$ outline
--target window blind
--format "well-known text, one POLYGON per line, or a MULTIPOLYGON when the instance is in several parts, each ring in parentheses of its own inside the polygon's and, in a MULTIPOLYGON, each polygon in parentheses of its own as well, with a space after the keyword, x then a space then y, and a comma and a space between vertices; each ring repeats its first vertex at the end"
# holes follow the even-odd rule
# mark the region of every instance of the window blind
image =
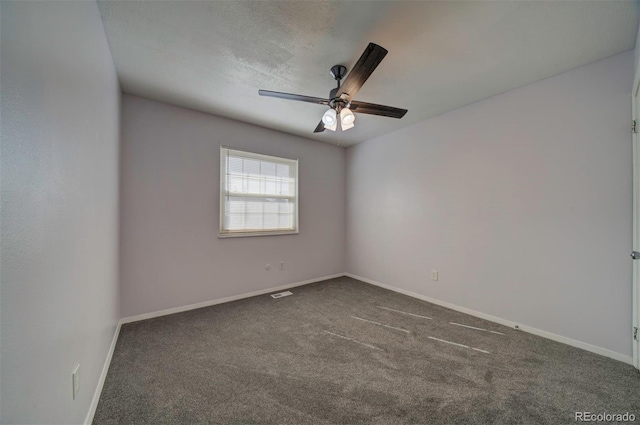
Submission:
POLYGON ((220 147, 221 165, 221 190, 220 237, 298 233, 298 160, 288 159, 220 147))

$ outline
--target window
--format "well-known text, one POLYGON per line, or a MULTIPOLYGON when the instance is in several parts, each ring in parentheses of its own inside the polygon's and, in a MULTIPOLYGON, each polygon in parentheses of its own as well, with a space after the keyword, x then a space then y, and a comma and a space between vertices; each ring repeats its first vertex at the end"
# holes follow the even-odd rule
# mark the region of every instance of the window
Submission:
POLYGON ((221 159, 220 224, 220 237, 250 236, 298 233, 298 161, 236 150, 221 146, 220 155, 221 159))

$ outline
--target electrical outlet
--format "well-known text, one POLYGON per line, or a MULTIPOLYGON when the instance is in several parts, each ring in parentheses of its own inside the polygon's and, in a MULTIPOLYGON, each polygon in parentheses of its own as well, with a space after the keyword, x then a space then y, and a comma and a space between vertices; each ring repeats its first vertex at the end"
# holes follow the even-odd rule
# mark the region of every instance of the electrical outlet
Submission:
POLYGON ((431 270, 430 274, 431 278, 431 280, 436 281, 438 281, 438 271, 436 270, 431 270))
POLYGON ((282 260, 280 263, 280 270, 284 270, 284 263, 282 260))
POLYGON ((79 364, 77 364, 73 370, 72 373, 72 394, 73 400, 75 400, 79 391, 79 364))
POLYGON ((266 264, 265 269, 265 270, 269 270, 271 269, 271 265, 270 264, 266 264))

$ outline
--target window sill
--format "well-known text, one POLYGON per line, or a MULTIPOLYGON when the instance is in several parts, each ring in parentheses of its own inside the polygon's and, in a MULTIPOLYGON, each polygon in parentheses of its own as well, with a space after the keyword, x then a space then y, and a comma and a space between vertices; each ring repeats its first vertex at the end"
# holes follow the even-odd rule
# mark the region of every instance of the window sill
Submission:
POLYGON ((273 236, 288 235, 299 234, 299 230, 292 231, 285 231, 263 232, 247 232, 227 233, 223 234, 219 233, 218 237, 222 239, 231 238, 244 237, 267 236, 273 236))

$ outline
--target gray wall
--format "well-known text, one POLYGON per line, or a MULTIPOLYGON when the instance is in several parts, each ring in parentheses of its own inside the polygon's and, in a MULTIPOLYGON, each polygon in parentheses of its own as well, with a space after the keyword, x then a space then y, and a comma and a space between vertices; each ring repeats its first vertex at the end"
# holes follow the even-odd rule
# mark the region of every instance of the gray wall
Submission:
POLYGON ((211 115, 124 94, 122 126, 121 289, 122 316, 126 317, 240 294, 343 272, 344 266, 345 151, 341 148, 211 115), (222 239, 218 238, 219 214, 219 149, 220 145, 266 154, 299 159, 300 234, 222 239), (280 271, 276 265, 285 260, 285 270, 280 271), (271 271, 264 270, 266 262, 272 265, 271 271))
POLYGON ((15 2, 1 1, 1 128, 2 138, 1 167, 1 326, 1 419, 2 424, 23 423, 81 423, 85 420, 118 320, 117 268, 118 228, 119 87, 96 2, 15 2), (80 390, 78 399, 72 401, 71 372, 76 363, 80 363, 80 390))
POLYGON ((633 76, 633 54, 632 50, 451 112, 347 149, 347 272, 380 282, 631 356, 631 294, 632 172, 630 118, 631 87, 633 76), (439 282, 430 281, 429 269, 439 270, 439 282))
POLYGON ((633 50, 633 59, 634 57, 633 63, 634 69, 637 73, 638 69, 638 64, 640 61, 640 29, 639 27, 636 33, 636 44, 634 49, 633 50))

